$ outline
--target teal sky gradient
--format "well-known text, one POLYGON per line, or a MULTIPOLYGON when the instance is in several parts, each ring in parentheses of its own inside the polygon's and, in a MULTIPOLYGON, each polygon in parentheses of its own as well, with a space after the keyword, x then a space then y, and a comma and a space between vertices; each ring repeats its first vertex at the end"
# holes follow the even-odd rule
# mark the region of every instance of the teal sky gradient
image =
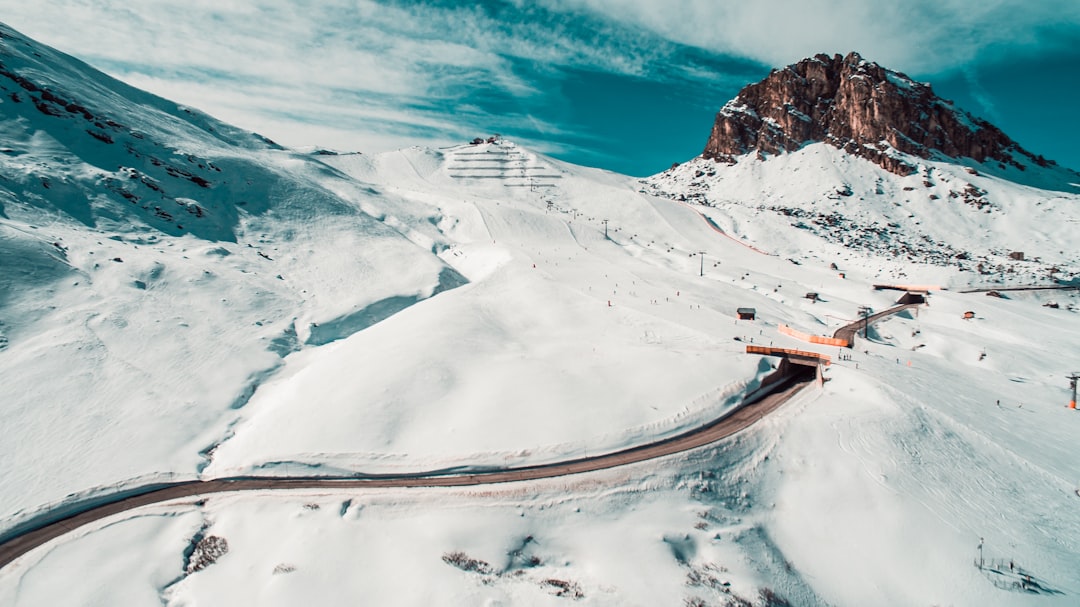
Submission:
POLYGON ((374 152, 416 144, 440 147, 494 132, 564 160, 639 176, 656 173, 701 153, 717 110, 747 84, 760 80, 772 70, 817 53, 859 52, 866 58, 925 82, 969 112, 993 122, 1023 146, 1071 168, 1080 168, 1080 114, 1074 109, 1080 90, 1080 3, 1073 0, 915 0, 891 4, 849 0, 489 0, 467 3, 445 0, 161 0, 133 3, 126 0, 0 0, 0 17, 11 26, 134 85, 290 145, 374 152))

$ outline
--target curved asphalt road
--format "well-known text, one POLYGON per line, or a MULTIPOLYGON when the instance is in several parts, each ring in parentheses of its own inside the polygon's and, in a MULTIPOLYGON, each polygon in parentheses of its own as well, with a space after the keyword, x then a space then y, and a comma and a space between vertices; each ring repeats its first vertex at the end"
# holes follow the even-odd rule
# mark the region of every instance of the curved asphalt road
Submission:
POLYGON ((33 549, 82 526, 109 516, 144 506, 181 498, 228 492, 324 488, 335 489, 440 487, 468 486, 534 480, 608 469, 658 458, 694 449, 720 440, 741 431, 767 415, 813 381, 809 368, 792 365, 793 371, 789 371, 766 389, 767 394, 752 393, 736 409, 702 426, 669 438, 611 453, 547 464, 481 471, 464 474, 426 473, 398 475, 374 475, 351 477, 242 477, 172 483, 145 488, 144 492, 114 497, 111 502, 97 504, 63 518, 33 522, 0 543, 0 569, 33 549))
POLYGON ((961 293, 984 293, 994 291, 1000 292, 1023 291, 1063 290, 1080 290, 1080 285, 1072 284, 1066 285, 1040 285, 1018 286, 979 287, 958 291, 961 293))
POLYGON ((865 325, 872 324, 886 317, 900 312, 909 308, 914 308, 924 304, 914 303, 909 304, 901 304, 869 316, 865 320, 861 319, 840 328, 834 333, 834 338, 846 340, 853 348, 854 342, 854 338, 859 329, 865 325))

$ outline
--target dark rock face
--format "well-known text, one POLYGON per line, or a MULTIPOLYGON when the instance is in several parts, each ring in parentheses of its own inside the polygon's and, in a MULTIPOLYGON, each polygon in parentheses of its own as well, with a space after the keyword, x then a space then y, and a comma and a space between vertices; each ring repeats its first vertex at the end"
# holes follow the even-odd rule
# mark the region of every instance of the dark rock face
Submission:
POLYGON ((811 142, 824 142, 874 162, 893 173, 908 175, 916 169, 894 155, 893 150, 924 158, 970 158, 980 163, 994 161, 1023 169, 1027 163, 1045 167, 1054 163, 1024 150, 994 126, 963 111, 935 95, 930 86, 866 61, 854 52, 845 57, 820 55, 772 72, 765 80, 745 87, 736 98, 726 104, 718 114, 703 157, 731 163, 735 157, 755 151, 761 156, 796 150, 811 142))

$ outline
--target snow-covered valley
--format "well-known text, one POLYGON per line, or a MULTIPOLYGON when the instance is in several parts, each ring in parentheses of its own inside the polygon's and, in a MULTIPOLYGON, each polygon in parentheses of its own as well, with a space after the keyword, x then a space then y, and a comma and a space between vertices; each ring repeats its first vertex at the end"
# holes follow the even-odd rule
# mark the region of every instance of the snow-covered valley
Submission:
POLYGON ((564 163, 506 141, 372 154, 291 151, 123 85, 6 28, 2 38, 0 194, 0 437, 0 536, 53 509, 155 482, 215 477, 366 474, 481 469, 555 462, 666 438, 720 416, 771 372, 775 359, 745 353, 746 344, 814 350, 832 357, 825 379, 739 435, 692 452, 607 471, 488 487, 234 493, 180 500, 115 515, 39 547, 0 570, 0 603, 7 605, 291 605, 306 599, 325 604, 855 605, 859 604, 1072 605, 1080 594, 1080 474, 1071 453, 1080 433, 1080 414, 1065 407, 1080 334, 1077 290, 962 292, 968 288, 1076 284, 1080 253, 1067 243, 1080 214, 1078 194, 1017 184, 989 170, 910 158, 921 172, 903 178, 823 144, 763 160, 747 157, 731 167, 699 158, 646 181, 564 163), (779 331, 781 326, 825 336, 856 318, 861 305, 883 311, 902 294, 873 284, 933 285, 927 305, 880 322, 850 350, 813 345, 779 331), (981 541, 986 560, 1006 563, 1000 572, 974 567, 981 541), (757 320, 737 321, 736 308, 755 308, 757 320))

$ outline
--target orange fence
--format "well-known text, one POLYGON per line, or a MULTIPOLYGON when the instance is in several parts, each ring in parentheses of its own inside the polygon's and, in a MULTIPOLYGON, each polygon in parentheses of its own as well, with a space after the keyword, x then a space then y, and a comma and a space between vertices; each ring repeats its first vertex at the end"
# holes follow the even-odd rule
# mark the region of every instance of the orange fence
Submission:
POLYGON ((849 347, 850 344, 848 340, 824 336, 814 335, 795 330, 788 326, 781 324, 778 328, 779 332, 814 344, 825 345, 839 347, 849 347))
POLYGON ((827 366, 831 364, 831 358, 830 356, 808 351, 750 345, 746 345, 746 353, 768 355, 774 356, 813 359, 818 361, 827 366))

